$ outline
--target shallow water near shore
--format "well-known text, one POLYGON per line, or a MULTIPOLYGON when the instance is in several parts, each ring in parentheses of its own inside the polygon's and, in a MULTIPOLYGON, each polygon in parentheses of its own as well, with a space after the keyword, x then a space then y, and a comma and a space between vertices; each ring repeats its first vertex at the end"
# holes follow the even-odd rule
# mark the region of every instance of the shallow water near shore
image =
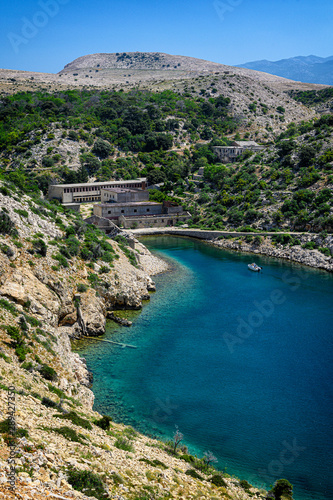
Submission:
POLYGON ((126 312, 126 316, 134 322, 130 329, 109 323, 105 338, 134 345, 137 349, 125 348, 103 342, 86 340, 78 345, 77 350, 85 359, 94 376, 95 409, 150 435, 165 439, 172 438, 176 425, 184 435, 184 442, 191 452, 200 456, 209 449, 218 459, 217 467, 259 486, 267 488, 277 479, 286 477, 294 486, 294 499, 299 500, 326 500, 332 498, 333 428, 332 350, 333 344, 333 276, 325 272, 271 258, 247 255, 215 248, 199 241, 168 236, 142 237, 142 242, 153 252, 170 261, 171 270, 155 277, 157 291, 142 311, 126 312), (263 266, 263 273, 250 272, 246 265, 255 259, 257 264, 263 266))

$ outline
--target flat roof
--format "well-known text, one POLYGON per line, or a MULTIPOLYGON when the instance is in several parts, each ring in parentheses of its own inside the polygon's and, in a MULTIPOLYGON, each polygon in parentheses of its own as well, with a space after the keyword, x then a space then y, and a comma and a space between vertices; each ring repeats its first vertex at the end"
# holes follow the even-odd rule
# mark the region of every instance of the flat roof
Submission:
POLYGON ((215 146, 216 149, 243 149, 243 147, 241 146, 215 146))
POLYGON ((52 187, 65 187, 63 188, 72 187, 76 187, 97 186, 110 185, 122 183, 123 184, 137 182, 146 182, 148 178, 138 178, 136 179, 127 180, 109 181, 100 182, 86 183, 65 184, 56 184, 49 186, 52 187))
POLYGON ((157 202, 141 201, 143 202, 134 202, 114 203, 101 203, 94 206, 109 207, 117 207, 136 206, 158 206, 156 205, 162 206, 162 204, 157 202))
POLYGON ((241 147, 250 146, 259 146, 259 144, 258 144, 254 141, 245 141, 239 140, 241 141, 234 141, 234 143, 241 146, 241 147))
MULTIPOLYGON (((110 191, 118 193, 123 193, 130 192, 135 193, 139 191, 139 190, 127 188, 123 188, 113 187, 115 188, 110 187, 108 188, 104 188, 103 191, 110 191)), ((140 190, 143 191, 145 190, 140 190)))

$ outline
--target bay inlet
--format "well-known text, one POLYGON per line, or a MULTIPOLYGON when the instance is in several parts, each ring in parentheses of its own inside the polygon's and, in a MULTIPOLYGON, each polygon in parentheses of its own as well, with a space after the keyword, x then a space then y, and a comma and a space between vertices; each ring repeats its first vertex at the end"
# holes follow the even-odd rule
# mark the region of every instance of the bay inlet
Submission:
POLYGON ((122 348, 114 344, 86 340, 79 345, 78 352, 86 358, 88 367, 94 374, 95 409, 152 436, 162 439, 170 439, 178 426, 191 453, 201 456, 210 449, 219 460, 216 467, 266 489, 279 478, 287 478, 294 486, 295 500, 325 500, 332 498, 333 426, 333 391, 332 387, 333 365, 333 277, 329 273, 266 257, 256 255, 256 263, 264 268, 262 273, 251 273, 247 268, 252 256, 218 249, 196 240, 166 236, 142 237, 142 242, 153 252, 170 261, 170 271, 155 277, 157 291, 142 311, 126 312, 126 316, 134 322, 130 329, 109 323, 105 339, 135 345, 137 349, 122 348))

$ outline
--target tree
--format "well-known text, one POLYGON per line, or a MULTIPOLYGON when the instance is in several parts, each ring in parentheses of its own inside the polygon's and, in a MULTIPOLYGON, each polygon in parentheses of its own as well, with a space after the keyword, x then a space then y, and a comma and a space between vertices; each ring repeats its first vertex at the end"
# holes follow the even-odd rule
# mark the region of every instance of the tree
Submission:
POLYGON ((173 437, 173 452, 176 453, 177 446, 178 446, 181 441, 182 441, 184 436, 183 435, 179 430, 177 426, 176 427, 176 431, 173 437))
POLYGON ((147 179, 149 184, 157 184, 165 181, 166 179, 165 173, 163 172, 158 168, 153 168, 155 169, 150 170, 147 175, 147 179))
POLYGON ((97 172, 101 166, 101 162, 93 155, 89 153, 88 155, 82 155, 80 158, 81 163, 86 169, 90 175, 91 175, 97 172))
POLYGON ((296 145, 294 141, 290 140, 283 140, 282 142, 278 144, 277 149, 278 147, 278 153, 280 157, 280 158, 285 157, 285 156, 290 154, 294 149, 296 145))
POLYGON ((217 462, 218 461, 217 459, 211 451, 208 451, 204 453, 204 455, 203 459, 207 466, 211 463, 213 462, 217 462))
POLYGON ((271 491, 272 491, 275 497, 275 500, 280 500, 282 497, 289 500, 292 500, 293 491, 293 487, 289 481, 285 479, 280 479, 275 482, 275 483, 271 491))
POLYGON ((92 153, 94 154, 101 159, 106 158, 108 157, 112 150, 112 147, 110 143, 99 138, 100 139, 97 139, 92 149, 92 153))
POLYGON ((299 166, 302 167, 308 167, 314 160, 314 159, 316 152, 315 148, 309 145, 305 145, 304 147, 303 145, 299 153, 299 166))

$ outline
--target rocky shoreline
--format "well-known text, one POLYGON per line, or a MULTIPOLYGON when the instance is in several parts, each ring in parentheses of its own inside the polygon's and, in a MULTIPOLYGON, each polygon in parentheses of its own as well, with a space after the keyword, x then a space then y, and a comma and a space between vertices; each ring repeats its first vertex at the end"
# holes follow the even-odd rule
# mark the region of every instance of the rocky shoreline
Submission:
MULTIPOLYGON (((302 248, 302 245, 315 240, 320 238, 319 234, 316 238, 305 235, 299 237, 301 245, 296 245, 291 247, 287 247, 280 244, 273 244, 271 237, 265 238, 263 242, 259 244, 253 243, 247 243, 246 241, 239 239, 219 239, 209 240, 208 242, 214 246, 221 248, 254 254, 258 254, 281 259, 287 260, 311 267, 325 270, 329 272, 333 272, 333 260, 332 256, 327 256, 316 249, 311 250, 302 248)), ((327 244, 333 251, 333 237, 331 236, 327 238, 327 244)))
POLYGON ((293 246, 276 243, 273 239, 281 233, 244 233, 233 231, 217 231, 193 229, 169 228, 146 228, 131 231, 134 236, 163 235, 190 237, 202 240, 217 247, 254 254, 259 254, 292 261, 307 266, 333 272, 333 235, 328 235, 304 233, 288 233, 294 238, 299 240, 299 244, 293 246), (327 249, 328 256, 316 249, 302 248, 312 242, 316 247, 327 249), (247 240, 252 237, 253 241, 249 242, 247 240))

